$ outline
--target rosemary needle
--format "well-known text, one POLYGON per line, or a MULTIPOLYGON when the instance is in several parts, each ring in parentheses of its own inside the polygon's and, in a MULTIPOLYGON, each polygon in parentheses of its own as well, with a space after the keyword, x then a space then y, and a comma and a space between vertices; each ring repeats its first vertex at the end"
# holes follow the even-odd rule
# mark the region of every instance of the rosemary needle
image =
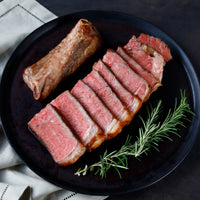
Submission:
POLYGON ((139 130, 139 135, 134 143, 131 142, 132 137, 128 135, 124 144, 119 150, 116 150, 109 153, 105 150, 104 154, 100 156, 100 160, 97 162, 89 166, 87 165, 83 168, 78 169, 75 175, 86 175, 87 172, 97 170, 93 173, 98 174, 103 178, 105 178, 107 173, 110 168, 114 168, 118 173, 121 179, 121 175, 119 169, 128 169, 128 157, 132 156, 136 158, 141 156, 141 155, 145 154, 147 155, 151 148, 153 148, 158 151, 159 151, 158 147, 159 143, 165 139, 172 141, 170 134, 174 134, 179 136, 178 131, 179 126, 185 127, 182 120, 187 120, 186 113, 193 114, 188 103, 184 92, 181 91, 181 99, 179 105, 177 103, 177 99, 175 99, 175 105, 173 110, 169 110, 167 115, 163 122, 160 122, 159 119, 162 109, 162 102, 160 99, 154 108, 151 104, 150 108, 147 108, 147 118, 145 121, 141 116, 140 118, 142 122, 142 126, 139 130))

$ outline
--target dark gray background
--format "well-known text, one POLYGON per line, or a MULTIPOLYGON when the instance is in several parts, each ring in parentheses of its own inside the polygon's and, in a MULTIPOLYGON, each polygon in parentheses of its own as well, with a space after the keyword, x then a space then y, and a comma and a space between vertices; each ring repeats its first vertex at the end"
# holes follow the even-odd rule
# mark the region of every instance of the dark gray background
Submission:
MULTIPOLYGON (((43 5, 58 16, 64 15, 79 11, 90 10, 102 10, 119 11, 134 15, 150 22, 162 29, 178 43, 186 53, 194 66, 199 77, 200 77, 200 0, 122 0, 53 0, 37 0, 43 5)), ((147 200, 151 199, 156 200, 199 200, 200 198, 200 136, 199 136, 191 152, 178 168, 165 178, 159 182, 141 191, 119 196, 112 196, 107 199, 111 200, 133 199, 136 200, 147 200)))

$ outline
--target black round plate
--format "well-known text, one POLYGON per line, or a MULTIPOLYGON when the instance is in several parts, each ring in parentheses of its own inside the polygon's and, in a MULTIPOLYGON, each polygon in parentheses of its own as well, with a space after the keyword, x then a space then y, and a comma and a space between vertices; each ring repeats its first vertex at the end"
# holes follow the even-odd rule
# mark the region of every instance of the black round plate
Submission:
MULTIPOLYGON (((188 58, 176 42, 158 28, 151 24, 135 17, 129 15, 116 12, 92 11, 85 11, 58 18, 44 25, 29 35, 19 46, 13 54, 8 62, 3 74, 0 88, 1 98, 0 102, 1 118, 4 131, 10 143, 25 163, 36 173, 48 181, 60 187, 82 193, 102 195, 120 194, 138 190, 148 186, 154 183, 167 175, 183 160, 190 150, 199 131, 200 95, 200 89, 198 80, 194 69, 188 58), (180 89, 185 90, 189 102, 196 116, 191 118, 192 123, 186 123, 187 128, 180 130, 181 138, 173 136, 173 142, 167 141, 161 142, 159 146, 160 152, 157 152, 152 149, 148 156, 142 156, 140 161, 133 158, 129 158, 129 170, 121 170, 122 180, 115 170, 110 170, 105 179, 101 179, 101 177, 92 173, 79 177, 74 175, 78 168, 95 162, 99 160, 99 155, 103 153, 106 149, 110 151, 117 149, 124 143, 128 133, 134 136, 138 135, 138 128, 141 124, 137 115, 134 119, 131 124, 123 129, 122 133, 113 140, 105 142, 102 146, 90 153, 87 153, 74 164, 70 166, 64 167, 59 166, 54 162, 46 149, 40 143, 29 131, 27 127, 27 123, 33 116, 37 112, 64 90, 71 89, 76 82, 87 74, 91 69, 93 63, 103 56, 107 48, 111 48, 116 49, 118 45, 125 45, 134 33, 137 37, 142 32, 158 37, 166 42, 169 46, 172 52, 173 60, 167 63, 164 71, 163 86, 150 96, 149 103, 162 98, 164 106, 164 113, 166 114, 169 108, 173 107, 175 97, 180 97, 180 89), (42 57, 65 37, 80 18, 85 18, 91 21, 95 25, 102 35, 104 42, 104 46, 102 50, 96 54, 82 66, 73 76, 62 83, 46 100, 42 102, 34 100, 32 93, 23 81, 22 76, 23 70, 28 66, 32 64, 42 57)), ((145 108, 147 103, 145 103, 139 113, 140 115, 145 116, 145 108)))

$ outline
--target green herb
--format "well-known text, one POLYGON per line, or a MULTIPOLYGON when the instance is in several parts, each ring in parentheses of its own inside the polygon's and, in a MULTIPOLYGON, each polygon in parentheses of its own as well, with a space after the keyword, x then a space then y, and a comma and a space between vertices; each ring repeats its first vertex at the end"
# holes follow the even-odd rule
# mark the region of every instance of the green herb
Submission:
POLYGON ((187 101, 185 94, 185 92, 181 92, 181 99, 179 105, 177 103, 177 99, 175 99, 175 105, 173 110, 169 110, 167 115, 163 122, 158 121, 161 115, 162 107, 162 101, 160 100, 154 108, 151 104, 147 111, 148 115, 146 121, 141 117, 140 118, 144 127, 139 128, 139 135, 134 143, 131 142, 131 136, 128 135, 126 141, 122 147, 118 150, 116 150, 110 153, 106 150, 103 155, 100 156, 100 161, 93 164, 89 166, 85 165, 85 167, 78 170, 75 174, 76 175, 80 176, 81 174, 85 176, 88 171, 94 171, 95 174, 100 174, 101 178, 106 178, 106 174, 110 168, 114 168, 118 173, 121 178, 121 175, 119 169, 128 169, 128 157, 132 156, 136 158, 140 157, 141 155, 145 154, 147 155, 151 148, 153 148, 158 151, 159 151, 158 147, 159 143, 165 139, 172 141, 170 134, 174 134, 180 137, 181 136, 177 133, 180 126, 185 127, 183 121, 184 120, 188 120, 186 113, 193 114, 187 101))

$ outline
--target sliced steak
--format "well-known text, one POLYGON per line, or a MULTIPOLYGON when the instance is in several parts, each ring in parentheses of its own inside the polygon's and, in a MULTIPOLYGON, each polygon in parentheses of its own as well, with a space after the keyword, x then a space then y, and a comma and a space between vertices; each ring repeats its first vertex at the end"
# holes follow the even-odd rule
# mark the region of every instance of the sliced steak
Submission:
POLYGON ((85 151, 85 147, 76 139, 71 131, 66 125, 61 118, 50 104, 49 104, 37 114, 30 120, 28 124, 30 128, 34 133, 39 140, 43 143, 50 153, 57 164, 65 166, 71 164, 75 162, 79 159, 79 157, 83 155, 85 151))
POLYGON ((123 125, 129 124, 131 120, 131 117, 127 109, 122 103, 116 95, 115 93, 102 77, 95 69, 93 71, 86 76, 83 80, 98 96, 104 103, 109 109, 111 112, 122 124, 123 125))
POLYGON ((100 60, 98 62, 93 65, 93 68, 99 72, 102 77, 103 77, 113 90, 122 102, 127 108, 128 109, 130 114, 131 114, 131 119, 137 113, 141 106, 141 100, 136 96, 131 94, 118 80, 115 76, 105 64, 100 60))
POLYGON ((112 114, 99 98, 90 87, 86 85, 83 81, 79 80, 75 86, 73 88, 71 92, 79 101, 87 111, 93 119, 103 130, 105 135, 105 139, 111 139, 111 138, 116 136, 117 134, 121 132, 122 128, 121 124, 112 114))
POLYGON ((148 51, 147 46, 142 45, 140 42, 138 42, 135 36, 132 36, 132 37, 129 41, 124 47, 125 51, 131 56, 132 56, 134 60, 150 73, 161 82, 163 75, 163 71, 165 63, 164 58, 156 51, 152 51, 148 53, 148 51))
POLYGON ((71 95, 69 91, 66 91, 61 94, 54 100, 51 103, 63 117, 70 126, 71 128, 78 137, 82 143, 86 146, 89 151, 98 147, 103 141, 102 131, 98 125, 93 121, 85 110, 79 102, 71 95))
POLYGON ((152 36, 146 35, 148 34, 141 33, 139 37, 136 39, 141 43, 143 43, 153 48, 157 51, 164 57, 165 61, 168 61, 172 59, 172 56, 169 48, 166 43, 162 41, 158 38, 152 36))
POLYGON ((123 85, 133 94, 138 96, 142 101, 146 101, 148 98, 150 94, 150 88, 145 80, 133 71, 125 61, 114 51, 110 49, 109 49, 103 58, 103 62, 109 66, 111 70, 123 85))
MULTIPOLYGON (((68 165, 74 163, 86 150, 90 151, 98 147, 105 140, 111 139, 120 133, 124 125, 128 124, 141 107, 142 103, 147 100, 151 92, 156 90, 161 84, 164 64, 170 57, 168 50, 161 40, 142 35, 137 40, 134 35, 124 47, 125 48, 118 47, 117 52, 109 49, 103 58, 103 61, 100 60, 94 64, 92 72, 83 79, 78 81, 71 91, 65 91, 32 118, 28 124, 31 129, 42 143, 46 146, 56 163, 60 165, 68 165)), ((50 56, 48 55, 38 62, 38 66, 43 64, 50 56)))
POLYGON ((161 84, 152 74, 147 71, 136 62, 132 57, 127 54, 125 50, 121 47, 118 47, 117 52, 129 65, 136 73, 146 80, 150 87, 151 87, 152 91, 155 91, 160 85, 161 87, 161 84))

